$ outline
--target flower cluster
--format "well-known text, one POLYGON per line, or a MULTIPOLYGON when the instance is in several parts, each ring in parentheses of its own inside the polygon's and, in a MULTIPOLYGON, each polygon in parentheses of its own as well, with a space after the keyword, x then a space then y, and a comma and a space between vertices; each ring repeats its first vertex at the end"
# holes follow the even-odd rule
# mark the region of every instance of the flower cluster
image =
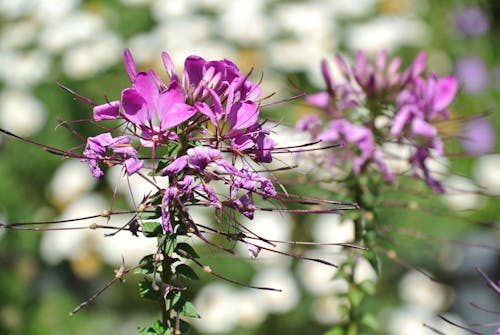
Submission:
MULTIPOLYGON (((164 232, 173 233, 177 224, 192 222, 187 209, 191 205, 211 207, 224 212, 224 207, 238 211, 247 217, 252 219, 255 208, 253 200, 254 194, 263 198, 271 198, 277 194, 271 181, 263 175, 252 171, 252 164, 271 162, 275 143, 269 136, 270 130, 258 122, 261 88, 253 83, 230 60, 208 61, 196 56, 186 58, 183 76, 178 76, 169 55, 164 51, 162 58, 169 81, 165 83, 155 71, 139 72, 129 50, 124 51, 125 67, 132 85, 122 91, 120 100, 93 106, 93 117, 94 121, 121 120, 120 135, 115 137, 109 132, 88 138, 82 161, 88 162, 93 176, 100 179, 104 175, 100 165, 123 165, 128 176, 146 169, 154 175, 168 176, 169 185, 157 185, 159 192, 155 198, 161 198, 161 219, 164 232), (226 187, 226 191, 217 192, 211 184, 216 181, 226 187), (144 151, 144 158, 138 155, 144 151)), ((145 206, 151 205, 154 200, 150 200, 145 206)))
POLYGON ((320 118, 315 115, 307 115, 297 123, 297 130, 310 132, 314 139, 329 142, 341 142, 346 144, 341 152, 336 152, 331 160, 335 164, 352 162, 352 172, 357 175, 374 165, 382 174, 385 180, 389 182, 394 181, 394 173, 387 162, 386 155, 383 151, 383 145, 392 141, 411 147, 411 154, 409 158, 414 176, 422 178, 437 192, 444 192, 443 186, 430 174, 427 164, 429 157, 444 155, 443 143, 434 122, 440 119, 448 119, 449 112, 448 108, 456 94, 457 82, 453 76, 439 78, 432 72, 425 78, 423 74, 426 67, 426 54, 421 52, 406 70, 400 70, 401 61, 398 57, 389 62, 386 51, 379 52, 374 65, 368 62, 364 53, 359 50, 354 65, 349 66, 340 56, 336 57, 337 64, 345 80, 341 82, 335 83, 330 73, 326 61, 322 61, 322 72, 326 82, 326 91, 309 95, 305 98, 308 103, 325 111, 330 120, 324 129, 321 125, 320 118))

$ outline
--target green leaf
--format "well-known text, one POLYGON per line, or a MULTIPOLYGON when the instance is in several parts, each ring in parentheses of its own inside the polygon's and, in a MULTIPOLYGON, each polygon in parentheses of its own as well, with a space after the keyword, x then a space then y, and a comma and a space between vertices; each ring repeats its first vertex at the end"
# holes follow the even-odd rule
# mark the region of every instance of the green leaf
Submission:
POLYGON ((170 335, 171 333, 170 329, 166 326, 165 326, 158 320, 156 320, 153 324, 153 328, 156 332, 156 334, 163 335, 170 335))
POLYGON ((142 281, 138 283, 139 289, 139 293, 141 297, 141 298, 148 299, 156 300, 159 298, 160 294, 159 290, 155 291, 152 287, 152 286, 151 282, 146 281, 142 281))
POLYGON ((180 328, 181 334, 186 334, 191 328, 191 324, 182 319, 180 319, 180 328))
POLYGON ((170 335, 172 334, 169 328, 165 326, 158 320, 157 320, 153 323, 152 327, 140 327, 138 328, 139 334, 144 335, 170 335))
POLYGON ((171 291, 166 295, 165 302, 165 306, 167 311, 170 311, 173 307, 175 305, 178 303, 181 297, 181 292, 177 290, 173 290, 175 291, 171 291))
POLYGON ((143 234, 147 237, 155 237, 161 234, 162 234, 163 230, 161 225, 159 222, 153 221, 146 221, 141 223, 141 229, 143 234))
POLYGON ((378 322, 376 317, 372 314, 367 313, 367 314, 362 315, 361 319, 361 323, 366 326, 373 330, 378 330, 379 326, 378 322))
POLYGON ((376 290, 376 288, 375 284, 372 280, 366 279, 367 280, 363 280, 359 285, 360 289, 365 293, 369 295, 371 295, 375 294, 376 290))
POLYGON ((350 303, 351 303, 352 308, 356 308, 359 307, 360 304, 364 297, 364 292, 360 289, 356 287, 351 287, 348 293, 347 294, 347 298, 348 298, 350 303))
POLYGON ((187 243, 183 242, 177 244, 176 251, 181 250, 193 258, 199 258, 199 256, 192 246, 187 243))
POLYGON ((344 335, 344 331, 343 329, 339 327, 335 327, 327 331, 324 335, 344 335))
POLYGON ((145 263, 144 265, 134 270, 135 275, 136 274, 140 274, 144 275, 154 273, 154 268, 153 255, 151 254, 142 258, 139 264, 145 263))
POLYGON ((177 243, 177 236, 173 234, 169 234, 171 235, 163 235, 165 236, 165 240, 162 246, 162 248, 163 252, 166 256, 171 257, 176 247, 177 243))
POLYGON ((180 275, 192 280, 198 280, 199 278, 191 267, 185 264, 179 264, 176 268, 175 270, 176 274, 180 275))
POLYGON ((188 317, 196 318, 200 318, 200 316, 198 312, 192 303, 188 301, 186 301, 183 305, 181 310, 180 313, 182 315, 188 317))
MULTIPOLYGON (((157 219, 161 217, 161 207, 159 207, 153 211, 149 210, 143 212, 138 216, 143 220, 152 220, 157 219)), ((161 200, 161 197, 160 198, 161 200)))

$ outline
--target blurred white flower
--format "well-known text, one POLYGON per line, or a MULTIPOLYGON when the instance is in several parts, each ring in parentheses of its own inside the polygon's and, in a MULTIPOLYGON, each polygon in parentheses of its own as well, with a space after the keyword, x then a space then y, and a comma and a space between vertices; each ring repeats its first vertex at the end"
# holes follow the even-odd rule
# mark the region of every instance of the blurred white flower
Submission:
POLYGON ((33 4, 32 0, 0 0, 0 13, 5 17, 11 19, 15 19, 22 16, 29 14, 33 8, 33 4))
POLYGON ((378 277, 376 271, 371 264, 366 258, 360 256, 355 259, 354 274, 354 282, 356 283, 360 283, 364 281, 365 280, 369 280, 375 283, 377 281, 378 277))
MULTIPOLYGON (((253 220, 243 222, 246 228, 244 231, 248 236, 252 236, 252 234, 247 232, 247 230, 265 239, 283 241, 289 241, 291 236, 292 220, 289 214, 269 211, 256 211, 253 220)), ((256 265, 272 265, 278 263, 289 262, 288 257, 266 250, 262 250, 255 261, 254 261, 256 265)), ((287 252, 290 248, 289 244, 277 243, 275 248, 265 242, 254 239, 247 239, 248 241, 261 246, 287 252)), ((242 243, 238 243, 236 249, 244 257, 248 257, 248 250, 242 243)))
POLYGON ((411 168, 409 161, 411 154, 411 146, 407 144, 401 143, 387 142, 382 145, 382 150, 384 155, 384 159, 387 163, 392 171, 396 174, 401 174, 409 171, 411 168))
POLYGON ((127 6, 138 6, 145 5, 149 5, 155 0, 121 0, 122 3, 127 6))
POLYGON ((14 87, 31 87, 36 85, 45 80, 48 75, 51 68, 51 60, 47 54, 41 50, 37 49, 26 51, 17 51, 6 49, 4 50, 0 50, 0 78, 7 86, 14 87))
POLYGON ((493 154, 489 155, 485 155, 477 159, 473 169, 473 174, 474 178, 480 186, 484 188, 489 194, 494 195, 500 195, 500 175, 498 172, 498 168, 500 165, 500 154, 493 154))
POLYGON ((291 33, 296 37, 303 39, 316 38, 320 36, 323 38, 329 38, 334 28, 335 21, 332 16, 330 11, 326 10, 324 3, 316 2, 282 2, 277 5, 273 13, 273 16, 280 32, 286 34, 291 33))
POLYGON ((347 0, 328 0, 328 6, 332 11, 335 16, 339 19, 359 18, 370 14, 374 11, 376 3, 380 0, 359 0, 355 1, 347 0))
POLYGON ((122 59, 123 49, 121 38, 116 34, 109 32, 102 32, 93 40, 87 41, 69 49, 63 55, 63 71, 69 76, 76 79, 81 79, 90 77, 108 68, 117 63, 122 59))
POLYGON ((194 300, 194 304, 202 317, 193 320, 194 326, 205 333, 212 334, 217 334, 226 333, 230 331, 235 327, 238 320, 238 313, 236 313, 235 308, 239 303, 235 297, 237 296, 236 289, 220 282, 214 282, 208 284, 202 288, 194 300))
MULTIPOLYGON (((86 250, 96 250, 98 246, 104 239, 104 232, 100 230, 83 229, 81 230, 70 230, 48 231, 43 234, 40 245, 41 257, 48 263, 53 265, 59 263, 63 260, 77 257, 86 250)), ((90 215, 98 214, 107 209, 108 203, 102 196, 95 194, 90 194, 78 199, 66 208, 60 215, 59 220, 63 220, 86 217, 90 215)), ((88 226, 93 223, 104 224, 106 220, 103 218, 81 220, 74 222, 62 223, 54 224, 53 227, 64 228, 77 226, 82 227, 88 226)))
POLYGON ((285 313, 289 311, 298 304, 300 297, 300 292, 295 281, 287 269, 277 267, 260 270, 254 278, 252 284, 258 286, 280 289, 281 292, 262 290, 258 291, 259 295, 264 298, 267 310, 272 313, 285 313))
POLYGON ((347 315, 342 313, 341 306, 348 305, 348 300, 345 298, 341 298, 329 295, 321 296, 315 299, 313 303, 311 313, 314 319, 318 321, 319 323, 329 325, 337 324, 345 320, 347 315))
POLYGON ((312 232, 313 237, 316 242, 325 243, 349 243, 354 241, 355 228, 354 221, 350 219, 344 219, 343 221, 340 215, 330 214, 332 215, 319 215, 313 225, 312 232))
MULTIPOLYGON (((106 180, 110 188, 125 196, 129 204, 133 208, 135 208, 143 198, 149 194, 153 194, 157 189, 154 185, 137 174, 135 174, 128 176, 124 173, 123 169, 118 166, 108 169, 106 180)), ((166 188, 168 185, 168 177, 156 177, 156 182, 166 188)))
POLYGON ((428 324, 432 317, 431 313, 414 306, 405 306, 397 310, 396 310, 391 314, 388 325, 389 334, 394 335, 408 334, 417 335, 427 335, 430 331, 422 325, 428 324))
MULTIPOLYGON (((420 335, 427 335, 431 332, 428 328, 424 327, 424 324, 428 325, 448 335, 464 335, 468 333, 458 327, 451 325, 435 316, 432 312, 418 307, 406 305, 399 309, 392 312, 387 325, 390 335, 399 335, 403 334, 420 335)), ((454 321, 454 322, 463 323, 458 317, 454 316, 444 315, 448 318, 454 321)))
MULTIPOLYGON (((156 238, 148 238, 141 234, 137 236, 132 235, 129 231, 122 231, 112 236, 104 237, 96 247, 96 251, 98 251, 104 261, 108 264, 114 266, 119 266, 122 261, 122 256, 126 265, 131 266, 136 265, 144 256, 155 253, 157 247, 156 238)), ((121 227, 125 225, 130 217, 120 215, 118 216, 112 216, 109 222, 109 226, 121 227)))
POLYGON ((59 53, 72 46, 78 46, 82 43, 89 40, 98 40, 105 31, 104 22, 102 18, 92 13, 83 11, 79 11, 64 17, 58 20, 50 21, 41 32, 39 39, 40 41, 40 45, 50 52, 59 53))
POLYGON ((407 18, 399 16, 378 16, 370 21, 355 25, 351 25, 347 30, 345 36, 346 43, 349 48, 354 51, 361 49, 370 54, 374 54, 382 49, 393 50, 401 46, 419 46, 425 44, 428 40, 430 34, 427 27, 423 22, 413 18, 407 18), (404 30, 405 34, 401 34, 404 30))
POLYGON ((0 36, 0 48, 4 49, 14 49, 26 47, 34 41, 38 35, 39 27, 38 23, 34 20, 30 19, 19 20, 21 21, 12 22, 8 25, 4 25, 1 29, 0 36))
POLYGON ((265 0, 233 0, 223 7, 219 19, 220 24, 218 31, 227 39, 244 45, 256 43, 264 43, 272 37, 273 33, 271 22, 265 11, 265 0))
POLYGON ((180 17, 184 17, 191 14, 195 9, 195 0, 171 0, 167 1, 161 0, 155 0, 150 7, 152 16, 159 22, 166 20, 170 20, 174 18, 180 17))
POLYGON ((28 92, 13 90, 6 90, 0 94, 0 126, 18 135, 24 136, 28 136, 40 130, 43 126, 45 122, 46 116, 45 108, 42 103, 28 92))
POLYGON ((81 5, 81 0, 59 0, 55 1, 37 0, 32 1, 33 15, 39 20, 43 22, 52 22, 60 20, 66 17, 81 5))
MULTIPOLYGON (((307 260, 301 260, 298 264, 297 273, 299 278, 307 291, 316 295, 340 293, 344 293, 348 291, 349 285, 344 278, 333 279, 337 269, 327 265, 307 260)), ((323 259, 337 265, 346 260, 347 256, 341 253, 334 254, 330 253, 315 251, 309 251, 304 254, 305 257, 316 258, 323 259)))
POLYGON ((442 196, 442 200, 449 208, 457 210, 467 210, 480 208, 482 204, 482 200, 480 196, 476 193, 478 190, 476 185, 470 180, 466 178, 458 176, 450 176, 444 180, 443 184, 445 185, 446 191, 442 196))
POLYGON ((330 41, 319 39, 313 39, 301 40, 290 38, 275 41, 267 45, 269 57, 270 65, 278 69, 286 71, 307 71, 309 68, 312 71, 318 71, 321 60, 330 56, 331 49, 330 41))
POLYGON ((264 298, 260 295, 258 290, 251 290, 241 289, 236 292, 234 297, 237 302, 235 306, 237 308, 238 320, 237 324, 247 327, 253 327, 258 325, 264 321, 267 316, 267 310, 265 306, 266 302, 264 298))
POLYGON ((401 280, 399 284, 399 293, 402 299, 409 304, 415 305, 430 311, 437 312, 442 311, 448 305, 447 293, 447 289, 445 286, 432 281, 422 274, 413 270, 405 274, 405 275, 401 280))
POLYGON ((67 160, 60 165, 54 174, 50 186, 50 193, 55 203, 60 206, 64 206, 78 197, 92 189, 96 183, 96 179, 91 174, 87 165, 77 160, 67 160))
POLYGON ((136 34, 130 37, 130 38, 126 44, 130 50, 134 57, 134 60, 139 64, 153 63, 157 61, 158 55, 161 52, 160 47, 160 37, 158 31, 154 30, 155 31, 149 32, 136 34))

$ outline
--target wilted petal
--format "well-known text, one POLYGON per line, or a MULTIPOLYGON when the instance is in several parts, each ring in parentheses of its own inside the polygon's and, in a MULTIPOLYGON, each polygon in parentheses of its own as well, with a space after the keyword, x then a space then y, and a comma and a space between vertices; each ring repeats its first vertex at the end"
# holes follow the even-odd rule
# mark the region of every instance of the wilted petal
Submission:
POLYGON ((243 241, 244 244, 247 248, 251 259, 256 259, 261 250, 262 249, 254 244, 243 241))

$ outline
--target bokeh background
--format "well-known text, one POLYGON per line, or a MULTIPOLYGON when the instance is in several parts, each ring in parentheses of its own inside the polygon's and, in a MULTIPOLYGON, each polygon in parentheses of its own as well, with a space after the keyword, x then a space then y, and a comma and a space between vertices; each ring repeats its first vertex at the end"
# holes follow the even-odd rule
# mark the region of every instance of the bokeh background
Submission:
MULTIPOLYGON (((420 49, 429 54, 429 67, 440 75, 455 73, 460 83, 460 95, 452 107, 457 120, 448 131, 460 136, 470 115, 484 115, 480 122, 492 134, 481 150, 484 155, 468 158, 458 154, 436 164, 444 183, 464 192, 442 197, 431 196, 425 188, 417 190, 427 198, 408 207, 396 205, 379 209, 388 223, 407 232, 385 246, 381 253, 382 271, 379 275, 368 262, 359 262, 360 276, 378 281, 378 292, 364 304, 381 322, 380 334, 432 334, 422 323, 430 324, 448 334, 462 334, 459 330, 435 318, 439 312, 461 322, 489 322, 491 318, 468 304, 472 301, 500 311, 500 302, 486 289, 474 268, 479 266, 495 279, 500 276, 498 248, 500 244, 498 197, 500 193, 500 155, 496 153, 495 131, 500 125, 497 104, 500 100, 500 5, 499 1, 321 0, 299 1, 271 0, 0 0, 0 127, 51 146, 69 149, 81 145, 81 139, 57 124, 57 120, 89 120, 92 110, 56 85, 56 81, 100 103, 118 98, 128 82, 122 63, 123 48, 129 47, 140 67, 162 69, 160 53, 167 50, 180 71, 185 57, 194 53, 208 59, 230 58, 245 72, 252 70, 254 81, 262 77, 262 88, 276 100, 304 92, 313 92, 323 87, 319 64, 322 59, 332 60, 337 52, 351 59, 359 48, 372 55, 384 48, 408 65, 420 49), (439 279, 439 284, 389 256, 393 255, 416 267, 422 267, 439 279), (478 188, 491 196, 476 195, 478 188)), ((130 266, 154 248, 154 241, 124 233, 105 238, 104 232, 91 230, 48 232, 0 230, 0 334, 131 334, 158 317, 155 304, 139 300, 137 284, 141 277, 132 275, 104 292, 95 303, 71 318, 67 313, 111 280, 123 257, 130 266)), ((238 250, 239 257, 229 257, 198 244, 203 261, 232 279, 252 284, 279 287, 284 293, 268 293, 230 285, 199 273, 201 280, 194 283, 194 302, 203 318, 194 322, 193 334, 321 334, 340 321, 336 293, 346 291, 345 283, 332 279, 335 271, 323 265, 263 254, 252 262, 244 250, 238 250)), ((119 172, 110 169, 104 182, 93 180, 85 164, 52 155, 35 146, 2 136, 0 140, 0 216, 3 222, 39 221, 83 216, 108 209, 119 172)), ((319 242, 350 242, 353 237, 352 221, 333 216, 296 217, 273 213, 260 213, 249 226, 266 237, 285 240, 310 239, 319 242)), ((303 103, 294 101, 263 109, 263 114, 284 124, 277 140, 295 138, 292 125, 308 110, 303 103)), ((345 257, 339 249, 303 251, 338 263, 345 257)), ((117 208, 127 208, 133 201, 124 184, 116 200, 117 208)), ((70 123, 79 132, 91 137, 96 131, 87 122, 70 123)), ((469 150, 450 138, 447 150, 453 154, 469 150)), ((139 194, 149 188, 138 180, 130 181, 139 194)), ((401 193, 402 203, 412 203, 412 194, 401 193)), ((199 221, 210 222, 210 217, 200 211, 199 221)), ((120 226, 120 218, 113 218, 114 223, 120 226)))

